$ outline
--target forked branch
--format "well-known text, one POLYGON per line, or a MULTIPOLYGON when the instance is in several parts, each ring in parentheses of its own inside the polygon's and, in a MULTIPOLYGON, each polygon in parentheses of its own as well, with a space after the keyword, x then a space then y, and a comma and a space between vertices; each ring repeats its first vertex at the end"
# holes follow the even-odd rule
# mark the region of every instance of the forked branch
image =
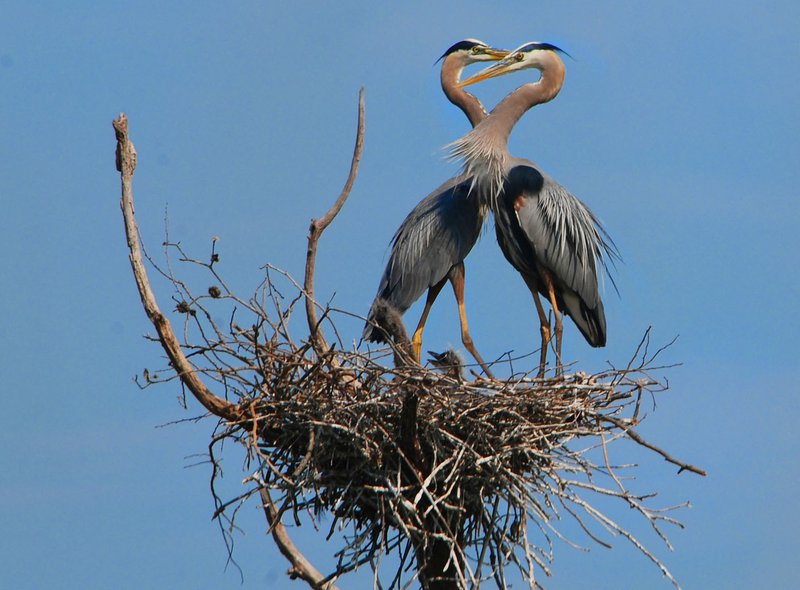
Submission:
POLYGON ((314 291, 314 277, 316 257, 318 243, 322 234, 342 208, 349 195, 356 177, 363 149, 365 104, 364 99, 364 88, 362 87, 359 93, 357 135, 349 174, 345 184, 337 200, 324 216, 319 219, 312 219, 309 230, 304 285, 306 308, 311 343, 319 356, 328 351, 329 347, 320 329, 315 306, 314 291))
POLYGON ((128 134, 128 119, 123 113, 113 123, 117 140, 116 157, 116 166, 121 175, 122 192, 121 201, 130 262, 142 303, 148 317, 155 328, 160 342, 168 356, 173 367, 183 383, 200 403, 211 413, 228 421, 235 422, 243 419, 243 414, 237 406, 213 394, 199 378, 183 351, 170 323, 160 310, 150 284, 143 261, 139 240, 138 227, 135 220, 132 183, 137 160, 137 154, 128 134))

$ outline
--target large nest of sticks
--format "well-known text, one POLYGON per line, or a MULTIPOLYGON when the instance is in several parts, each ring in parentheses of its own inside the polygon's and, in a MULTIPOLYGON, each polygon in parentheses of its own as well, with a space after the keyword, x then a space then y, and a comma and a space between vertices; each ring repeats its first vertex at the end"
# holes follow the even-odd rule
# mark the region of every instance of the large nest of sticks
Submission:
MULTIPOLYGON (((578 374, 543 380, 521 377, 511 380, 465 382, 424 369, 394 370, 364 362, 363 356, 339 353, 339 374, 342 366, 358 366, 356 384, 370 383, 368 387, 340 387, 341 379, 324 363, 295 364, 293 370, 274 375, 270 394, 261 394, 252 407, 259 425, 260 449, 271 466, 265 481, 288 494, 291 490, 315 490, 311 504, 316 511, 326 510, 357 525, 411 531, 421 527, 422 515, 415 505, 424 495, 442 510, 478 523, 485 522, 492 498, 502 497, 520 520, 528 508, 546 518, 552 492, 561 497, 567 485, 561 472, 591 474, 591 462, 569 447, 577 439, 607 434, 635 423, 621 417, 627 406, 635 417, 644 391, 658 384, 646 378, 635 379, 639 372, 611 372, 597 376, 578 374)), ((468 537, 463 540, 467 546, 482 540, 468 537)))
POLYGON ((118 139, 117 166, 122 173, 123 207, 131 263, 145 310, 169 361, 169 367, 144 373, 143 387, 177 380, 220 422, 210 446, 216 516, 232 525, 240 504, 253 495, 261 500, 275 542, 292 565, 291 572, 316 588, 331 589, 337 577, 367 563, 375 570, 377 587, 400 588, 418 576, 425 588, 467 588, 489 578, 505 589, 507 567, 517 569, 534 588, 538 571, 550 575, 553 536, 563 536, 557 525, 568 514, 591 541, 608 546, 601 534, 621 535, 651 560, 675 583, 665 566, 636 537, 593 503, 593 498, 611 499, 639 514, 669 546, 662 524, 681 524, 669 515, 673 507, 651 507, 653 494, 633 494, 623 483, 635 466, 612 463, 608 446, 626 437, 684 470, 704 473, 644 440, 634 429, 642 417, 641 404, 666 388, 653 374, 661 349, 651 353, 647 333, 628 364, 594 375, 579 373, 538 380, 507 363, 505 380, 467 379, 460 368, 431 370, 409 360, 404 332, 395 333, 391 350, 365 352, 339 338, 334 311, 315 302, 313 284, 317 240, 345 201, 355 175, 363 136, 363 95, 356 148, 348 183, 333 208, 311 227, 304 284, 268 265, 263 283, 250 298, 234 295, 220 275, 215 243, 207 260, 192 259, 178 244, 165 244, 181 262, 208 272, 201 294, 172 272, 173 264, 156 268, 177 293, 175 311, 184 316, 183 337, 179 340, 157 303, 148 279, 133 212, 132 179, 136 158, 124 116, 114 123, 118 139), (328 575, 318 572, 291 541, 282 522, 285 517, 319 526, 321 515, 330 515, 329 537, 339 534, 337 565, 328 575), (219 446, 232 439, 247 448, 246 490, 231 500, 217 494, 219 446), (293 312, 298 301, 304 302, 309 335, 298 339, 292 336, 293 312), (380 570, 381 559, 391 553, 399 563, 388 574, 380 570), (331 346, 322 331, 337 335, 331 346), (223 326, 216 318, 229 318, 223 326))
MULTIPOLYGON (((628 365, 593 375, 578 373, 539 380, 519 371, 505 380, 466 377, 458 370, 424 368, 412 363, 392 367, 391 359, 402 358, 395 349, 363 352, 339 342, 318 354, 311 339, 294 341, 289 328, 296 302, 302 301, 302 287, 285 273, 268 266, 265 280, 256 295, 246 301, 227 291, 213 264, 192 259, 176 244, 168 244, 182 261, 209 269, 215 284, 208 295, 195 295, 186 283, 172 280, 183 297, 175 308, 187 318, 184 332, 197 338, 183 347, 191 350, 193 371, 218 384, 241 412, 238 419, 223 422, 214 445, 233 439, 246 446, 255 467, 247 481, 253 485, 233 502, 218 498, 219 513, 254 493, 275 503, 278 517, 288 512, 297 523, 330 515, 330 535, 345 530, 337 567, 324 581, 393 553, 402 561, 389 587, 401 587, 402 573, 415 559, 451 561, 455 587, 465 587, 482 578, 493 577, 501 588, 509 565, 519 570, 534 586, 537 569, 549 575, 553 537, 562 536, 556 524, 568 514, 592 541, 606 545, 599 535, 602 530, 627 538, 670 578, 667 568, 627 530, 592 504, 591 495, 615 498, 644 518, 668 545, 661 524, 680 524, 668 514, 677 507, 650 507, 651 495, 631 493, 615 473, 628 472, 636 466, 615 466, 609 458, 607 445, 626 436, 683 469, 700 472, 645 441, 633 430, 651 397, 666 388, 653 375, 663 348, 651 353, 647 334, 628 365), (228 325, 218 326, 212 317, 232 317, 228 325), (219 312, 227 304, 230 313, 219 312)), ((322 322, 333 327, 337 313, 325 308, 322 322)))

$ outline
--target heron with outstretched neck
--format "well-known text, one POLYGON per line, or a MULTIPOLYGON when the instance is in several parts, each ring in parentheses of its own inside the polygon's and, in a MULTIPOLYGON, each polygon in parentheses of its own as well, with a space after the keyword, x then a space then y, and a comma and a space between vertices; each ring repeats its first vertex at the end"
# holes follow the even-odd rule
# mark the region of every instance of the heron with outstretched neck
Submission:
POLYGON ((501 60, 460 83, 464 87, 491 78, 530 68, 539 69, 540 79, 519 87, 499 103, 491 113, 468 134, 451 145, 453 156, 464 160, 463 174, 473 179, 472 191, 493 211, 497 240, 505 257, 520 274, 532 294, 540 321, 541 341, 539 377, 545 374, 547 348, 553 335, 548 318, 538 294, 548 299, 553 311, 557 376, 562 373, 562 313, 570 316, 590 346, 601 347, 606 345, 606 321, 598 284, 599 265, 608 272, 607 261, 619 258, 613 242, 589 208, 529 160, 513 157, 508 151, 508 139, 514 126, 530 108, 551 101, 561 90, 565 76, 565 66, 559 55, 560 49, 548 43, 530 42, 520 47, 501 60))
MULTIPOLYGON (((432 306, 445 284, 449 281, 453 288, 458 308, 462 343, 489 377, 493 375, 475 347, 469 332, 464 301, 465 275, 464 260, 478 239, 487 211, 486 203, 469 193, 472 181, 468 176, 460 175, 447 181, 424 199, 411 211, 394 235, 391 253, 370 311, 363 335, 367 341, 382 342, 387 340, 387 332, 377 321, 376 309, 380 306, 388 306, 402 315, 427 290, 426 302, 412 339, 413 354, 419 362, 424 328, 432 306)), ((470 64, 489 61, 498 61, 507 55, 508 51, 495 49, 480 41, 469 39, 455 44, 442 55, 441 86, 446 97, 463 111, 473 126, 479 124, 488 114, 478 99, 458 85, 463 70, 470 64)))

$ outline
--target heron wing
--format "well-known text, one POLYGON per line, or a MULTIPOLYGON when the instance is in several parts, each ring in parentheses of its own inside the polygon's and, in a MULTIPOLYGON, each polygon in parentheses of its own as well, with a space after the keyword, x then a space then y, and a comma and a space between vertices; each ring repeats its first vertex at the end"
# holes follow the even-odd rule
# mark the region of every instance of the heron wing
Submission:
POLYGON ((530 244, 537 263, 549 271, 554 279, 567 311, 592 345, 602 345, 605 341, 605 318, 598 286, 598 263, 605 265, 603 256, 616 257, 616 251, 596 218, 589 208, 562 186, 532 166, 514 166, 507 178, 505 196, 507 207, 513 207, 520 228, 530 244))
MULTIPOLYGON (((382 298, 403 314, 428 288, 443 280, 453 266, 464 260, 478 239, 484 217, 477 199, 469 197, 471 178, 457 176, 447 181, 417 204, 400 226, 394 236, 390 256, 380 283, 376 298, 382 298)), ((365 329, 365 337, 370 337, 369 323, 365 329)))
POLYGON ((588 207, 558 183, 529 166, 517 166, 511 170, 508 176, 507 199, 512 199, 520 227, 531 244, 539 263, 552 272, 560 283, 579 294, 591 306, 598 300, 598 262, 605 267, 604 257, 617 258, 616 251, 596 217, 588 207))

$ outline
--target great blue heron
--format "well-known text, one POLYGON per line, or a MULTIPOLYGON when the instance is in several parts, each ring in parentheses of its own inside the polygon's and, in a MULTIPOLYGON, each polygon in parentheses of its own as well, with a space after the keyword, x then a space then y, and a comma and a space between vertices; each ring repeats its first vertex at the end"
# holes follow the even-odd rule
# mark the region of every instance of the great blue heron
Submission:
MULTIPOLYGON (((469 333, 464 303, 464 260, 476 242, 487 213, 486 205, 468 194, 472 180, 462 175, 450 179, 421 201, 409 214, 394 235, 391 252, 375 300, 372 304, 363 336, 367 341, 380 342, 386 341, 386 334, 376 321, 375 307, 382 301, 403 314, 427 289, 428 293, 425 306, 412 339, 414 356, 419 361, 424 327, 432 305, 447 281, 451 282, 458 306, 462 343, 489 376, 493 375, 475 347, 469 333)), ((487 114, 479 99, 457 86, 463 69, 472 63, 499 60, 509 52, 492 48, 480 41, 469 39, 455 44, 442 55, 441 84, 446 97, 462 110, 475 127, 487 114)))
POLYGON ((589 208, 559 184, 542 172, 534 162, 510 156, 507 145, 510 133, 517 122, 528 109, 551 100, 560 92, 565 76, 565 67, 559 55, 560 49, 551 44, 532 42, 519 47, 502 60, 460 83, 464 86, 527 68, 536 68, 541 75, 538 81, 521 86, 500 102, 490 115, 465 136, 452 144, 452 154, 464 160, 464 174, 474 178, 475 189, 481 199, 487 199, 495 217, 495 226, 498 242, 506 258, 521 275, 532 294, 540 320, 542 341, 539 375, 544 376, 547 349, 551 336, 549 320, 538 297, 539 292, 549 300, 554 312, 556 347, 556 373, 561 374, 562 311, 570 316, 589 344, 598 348, 606 345, 606 323, 602 301, 598 289, 598 261, 607 272, 606 258, 612 260, 618 257, 614 244, 589 208))

